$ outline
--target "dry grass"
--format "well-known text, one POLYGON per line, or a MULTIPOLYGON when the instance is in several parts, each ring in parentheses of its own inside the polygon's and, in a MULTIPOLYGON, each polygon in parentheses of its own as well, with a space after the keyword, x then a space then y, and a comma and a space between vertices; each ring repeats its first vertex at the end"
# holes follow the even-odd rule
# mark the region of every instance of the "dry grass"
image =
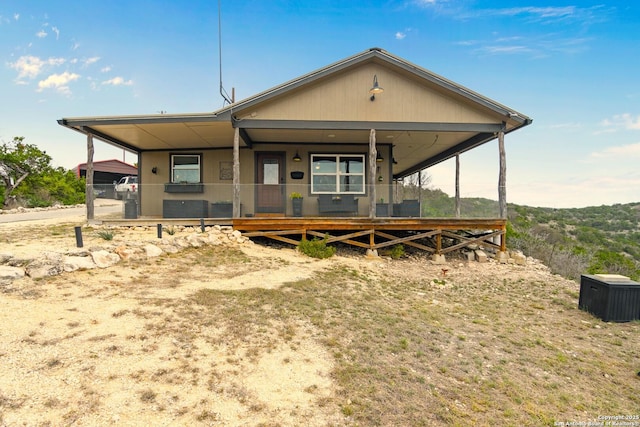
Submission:
MULTIPOLYGON (((298 323, 309 321, 322 332, 321 341, 331 352, 337 364, 332 376, 340 388, 340 396, 329 404, 338 405, 342 413, 357 425, 553 425, 556 421, 585 420, 608 414, 635 414, 640 404, 639 355, 640 323, 604 323, 577 309, 577 284, 556 278, 557 282, 460 275, 429 281, 405 281, 392 279, 374 280, 356 271, 339 267, 321 273, 312 279, 290 284, 278 290, 254 289, 243 291, 201 290, 185 301, 162 302, 173 307, 177 317, 163 320, 159 333, 185 329, 187 324, 218 329, 210 339, 245 345, 245 358, 253 359, 283 342, 295 342, 298 323)), ((410 262, 396 262, 394 270, 411 269, 410 262)), ((186 334, 185 341, 193 341, 198 336, 186 334)))
MULTIPOLYGON (((246 382, 246 374, 266 357, 284 349, 295 352, 309 340, 318 341, 334 361, 331 376, 337 392, 329 396, 316 384, 304 385, 304 392, 313 398, 317 412, 339 415, 324 424, 369 426, 496 425, 541 426, 570 421, 585 422, 603 415, 636 415, 640 406, 640 322, 605 323, 577 309, 578 285, 555 276, 533 273, 511 266, 472 268, 452 265, 446 274, 422 259, 389 261, 381 271, 353 267, 335 260, 333 266, 305 279, 273 289, 216 290, 208 287, 176 297, 153 297, 148 292, 164 288, 178 294, 180 285, 193 280, 240 277, 248 272, 265 271, 265 282, 274 268, 289 268, 286 261, 275 258, 252 258, 238 250, 225 247, 206 247, 145 262, 135 260, 104 272, 81 272, 49 279, 38 299, 55 290, 67 308, 66 333, 51 337, 45 321, 18 340, 30 352, 46 347, 48 356, 40 359, 36 368, 51 376, 76 368, 85 378, 74 392, 45 397, 39 403, 62 423, 81 423, 83 414, 100 412, 109 398, 97 384, 127 384, 134 399, 150 413, 164 413, 175 425, 223 423, 224 416, 214 410, 211 401, 224 398, 243 408, 256 425, 291 425, 314 418, 302 412, 290 411, 291 424, 273 416, 273 402, 262 401, 246 382), (152 368, 131 366, 127 371, 100 373, 110 361, 131 356, 156 359, 152 368), (104 314, 81 320, 82 302, 94 297, 104 301, 104 314), (110 321, 124 326, 134 320, 143 326, 135 331, 90 330, 110 321), (100 287, 83 287, 83 279, 100 273, 105 277, 100 287), (109 305, 122 294, 137 301, 135 308, 109 305), (83 346, 82 359, 65 357, 64 346, 83 346), (207 391, 199 398, 175 391, 186 387, 207 391)), ((29 396, 0 390, 0 421, 34 403, 29 396)), ((282 370, 296 362, 288 353, 278 360, 282 370)))

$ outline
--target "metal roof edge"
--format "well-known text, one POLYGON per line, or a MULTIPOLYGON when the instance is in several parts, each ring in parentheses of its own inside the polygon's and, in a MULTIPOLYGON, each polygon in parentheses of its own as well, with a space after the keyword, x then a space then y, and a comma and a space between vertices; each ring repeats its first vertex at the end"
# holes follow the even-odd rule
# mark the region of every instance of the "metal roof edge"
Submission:
POLYGON ((499 114, 507 116, 513 120, 520 121, 522 125, 527 121, 531 122, 532 121, 528 116, 466 87, 442 76, 432 71, 401 58, 381 49, 378 49, 380 56, 387 57, 388 62, 392 62, 404 69, 413 73, 440 86, 457 93, 466 98, 488 107, 499 114))
POLYGON ((222 121, 218 116, 212 113, 187 113, 183 114, 165 114, 143 115, 107 116, 68 117, 57 120, 58 124, 68 127, 87 126, 110 124, 135 124, 154 123, 195 122, 222 121))
POLYGON ((468 88, 431 71, 392 54, 382 48, 374 47, 333 63, 269 89, 250 97, 215 111, 214 114, 230 119, 234 111, 242 110, 301 86, 338 71, 373 58, 378 58, 389 64, 399 67, 418 76, 490 109, 495 112, 519 123, 517 128, 530 124, 531 120, 528 116, 468 88))

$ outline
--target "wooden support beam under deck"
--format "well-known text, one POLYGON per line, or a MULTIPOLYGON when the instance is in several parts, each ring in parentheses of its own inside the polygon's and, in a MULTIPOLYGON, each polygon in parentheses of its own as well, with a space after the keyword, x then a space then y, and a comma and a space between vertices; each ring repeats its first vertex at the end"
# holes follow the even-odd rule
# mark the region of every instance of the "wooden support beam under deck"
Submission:
POLYGON ((379 249, 399 244, 403 244, 432 253, 443 254, 475 244, 483 244, 495 248, 499 247, 492 240, 497 236, 501 237, 500 251, 506 250, 506 220, 502 219, 419 218, 327 218, 323 217, 281 218, 266 217, 264 218, 238 218, 233 220, 233 227, 247 237, 266 237, 296 245, 308 234, 320 238, 327 236, 327 243, 339 242, 367 249, 379 249), (443 247, 445 240, 458 242, 443 247), (369 235, 368 241, 355 240, 369 235), (382 242, 376 242, 376 237, 386 239, 382 242), (463 231, 468 233, 473 230, 481 233, 464 234, 463 231), (295 239, 296 234, 300 236, 300 240, 295 239))

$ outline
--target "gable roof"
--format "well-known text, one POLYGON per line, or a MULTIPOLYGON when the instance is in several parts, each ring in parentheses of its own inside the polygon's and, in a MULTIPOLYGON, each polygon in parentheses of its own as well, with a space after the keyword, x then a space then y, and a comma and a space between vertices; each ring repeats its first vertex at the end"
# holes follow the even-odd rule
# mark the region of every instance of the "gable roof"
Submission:
MULTIPOLYGON (((138 175, 138 170, 136 166, 127 163, 116 159, 111 159, 109 160, 105 160, 97 161, 93 162, 93 167, 94 171, 98 172, 105 172, 117 174, 134 175, 138 175)), ((81 171, 87 169, 87 163, 79 163, 76 167, 72 169, 79 177, 81 172, 81 171)))
POLYGON ((86 134, 90 133, 107 142, 133 151, 225 148, 232 146, 234 127, 238 127, 244 144, 250 148, 255 144, 368 144, 369 129, 377 129, 378 143, 393 146, 393 177, 402 177, 440 162, 496 138, 498 131, 507 133, 532 123, 529 117, 467 88, 378 48, 372 48, 299 77, 210 113, 161 115, 70 118, 58 120, 59 124, 86 134), (386 91, 373 101, 369 100, 370 81, 375 74, 386 91))
POLYGON ((521 126, 530 124, 532 120, 527 116, 467 88, 419 66, 393 55, 386 51, 379 48, 372 48, 304 75, 257 94, 251 97, 218 110, 214 114, 221 118, 229 118, 234 114, 250 108, 263 102, 268 101, 333 75, 341 71, 369 62, 385 63, 392 67, 397 68, 440 87, 444 90, 467 99, 472 102, 490 109, 499 115, 511 118, 521 126))

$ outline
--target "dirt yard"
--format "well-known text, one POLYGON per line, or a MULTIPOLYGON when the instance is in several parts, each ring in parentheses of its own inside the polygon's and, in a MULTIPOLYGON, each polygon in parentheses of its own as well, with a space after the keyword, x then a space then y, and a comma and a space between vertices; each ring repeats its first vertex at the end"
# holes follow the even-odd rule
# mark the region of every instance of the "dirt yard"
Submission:
MULTIPOLYGON (((414 257, 397 261, 343 253, 326 260, 311 259, 290 248, 273 248, 252 244, 191 249, 155 258, 124 261, 110 268, 77 271, 35 281, 27 277, 0 288, 0 425, 205 425, 242 426, 443 425, 468 422, 479 425, 504 424, 534 425, 560 421, 585 421, 613 410, 632 415, 640 387, 638 357, 639 323, 605 324, 576 308, 578 285, 553 275, 538 262, 523 266, 453 261, 444 266, 431 264, 426 258, 414 257), (387 326, 358 328, 364 317, 376 315, 397 303, 399 313, 421 313, 421 319, 394 317, 387 326), (546 400, 545 391, 559 403, 523 404, 518 396, 501 401, 503 395, 523 394, 546 400), (506 380, 504 367, 515 369, 541 355, 547 366, 530 366, 506 380), (595 362, 589 356, 603 353, 605 346, 624 356, 612 365, 607 355, 595 362), (625 387, 624 397, 611 406, 594 402, 615 395, 615 387, 625 387), (575 375, 595 376, 602 382, 613 382, 612 390, 591 385, 575 375), (413 408, 391 410, 380 406, 385 398, 394 408, 407 399, 413 408), (322 299, 320 293, 339 287, 344 293, 322 299), (356 379, 346 372, 369 363, 356 379), (407 366, 399 373, 381 374, 393 366, 407 366), (486 398, 495 394, 504 414, 486 398), (393 390, 406 388, 406 395, 392 398, 393 390), (554 295, 541 287, 554 283, 554 295), (580 365, 582 375, 571 369, 570 364, 580 365), (390 396, 376 398, 389 386, 390 396), (526 320, 521 331, 513 321, 526 320), (367 305, 369 300, 380 304, 376 310, 367 305), (376 356, 385 345, 384 359, 376 356), (563 384, 563 391, 548 384, 563 384), (584 405, 570 403, 578 398, 584 405)), ((30 258, 48 252, 74 249, 73 222, 49 221, 0 224, 0 252, 30 258)), ((116 231, 114 241, 153 240, 155 232, 116 231)), ((85 231, 85 248, 106 244, 94 233, 85 231)))

